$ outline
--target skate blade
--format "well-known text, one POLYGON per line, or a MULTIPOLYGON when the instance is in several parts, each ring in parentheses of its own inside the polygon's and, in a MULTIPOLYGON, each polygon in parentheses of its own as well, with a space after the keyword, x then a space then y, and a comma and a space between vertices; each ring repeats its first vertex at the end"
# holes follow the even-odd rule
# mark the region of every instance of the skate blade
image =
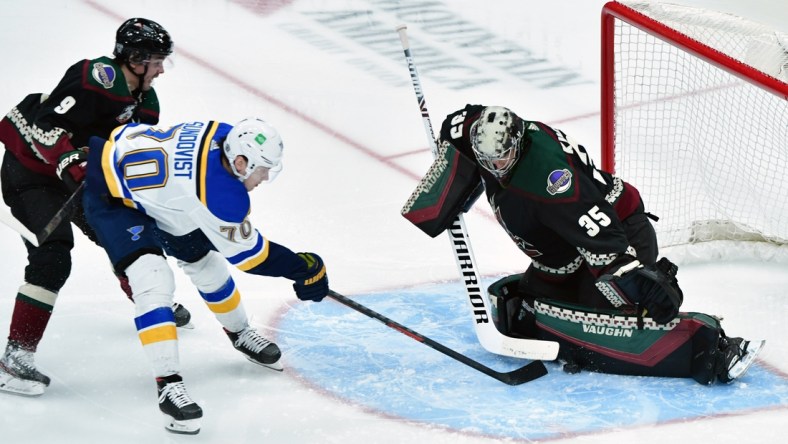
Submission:
POLYGON ((176 327, 182 329, 186 329, 190 330, 195 329, 195 328, 194 324, 190 321, 186 324, 181 326, 176 327))
POLYGON ((4 372, 0 373, 0 390, 11 394, 25 396, 34 397, 42 395, 44 393, 46 386, 42 382, 23 380, 15 377, 4 372))
POLYGON ((165 429, 172 433, 178 434, 195 435, 200 432, 200 424, 199 419, 183 420, 177 420, 170 416, 165 414, 165 429))
POLYGON ((749 341, 747 348, 747 353, 733 366, 731 368, 728 373, 729 377, 733 380, 737 379, 744 375, 754 362, 757 356, 765 345, 765 340, 759 340, 757 341, 749 341))
POLYGON ((249 361, 261 366, 271 369, 275 371, 282 372, 283 370, 283 366, 281 363, 281 359, 280 359, 273 363, 268 364, 257 361, 247 356, 247 358, 249 361))

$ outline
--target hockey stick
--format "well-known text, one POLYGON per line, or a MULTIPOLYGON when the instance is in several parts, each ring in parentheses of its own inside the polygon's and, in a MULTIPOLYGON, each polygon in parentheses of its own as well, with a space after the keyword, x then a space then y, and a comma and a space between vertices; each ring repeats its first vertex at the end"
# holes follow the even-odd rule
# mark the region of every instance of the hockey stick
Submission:
POLYGON ((8 211, 0 211, 0 220, 9 227, 21 235, 25 239, 37 247, 41 245, 70 213, 75 203, 81 195, 85 182, 82 182, 79 186, 69 197, 63 205, 39 233, 33 233, 26 227, 8 211))
POLYGON ((37 239, 38 245, 42 244, 60 224, 65 218, 69 216, 73 208, 74 204, 80 197, 85 186, 86 181, 83 181, 71 195, 68 199, 42 230, 37 235, 37 239))
MULTIPOLYGON (((495 354, 530 359, 555 360, 558 354, 559 346, 558 342, 514 338, 502 335, 491 322, 489 302, 482 292, 481 282, 462 213, 456 217, 448 231, 456 263, 466 289, 474 321, 476 335, 483 348, 495 354)), ((420 109, 425 130, 433 156, 437 156, 437 147, 420 80, 410 50, 405 25, 399 25, 396 29, 400 37, 417 101, 420 109)))
POLYGON ((330 289, 328 296, 345 305, 367 316, 378 320, 387 326, 452 358, 500 381, 509 385, 519 385, 531 381, 547 374, 546 368, 542 362, 537 360, 510 372, 498 372, 472 359, 410 329, 361 304, 330 289))
POLYGON ((17 219, 11 214, 7 207, 3 205, 0 209, 0 221, 23 237, 23 238, 37 246, 38 246, 36 235, 34 234, 17 219))

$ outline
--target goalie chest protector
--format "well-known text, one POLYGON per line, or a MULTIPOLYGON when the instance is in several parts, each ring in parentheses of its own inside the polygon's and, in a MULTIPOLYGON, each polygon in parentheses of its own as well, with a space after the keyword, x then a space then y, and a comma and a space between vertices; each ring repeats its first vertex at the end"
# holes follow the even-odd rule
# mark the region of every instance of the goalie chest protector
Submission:
POLYGON ((475 162, 458 151, 450 142, 442 141, 435 160, 402 209, 401 214, 412 223, 431 237, 435 237, 448 228, 481 183, 481 179, 475 162))

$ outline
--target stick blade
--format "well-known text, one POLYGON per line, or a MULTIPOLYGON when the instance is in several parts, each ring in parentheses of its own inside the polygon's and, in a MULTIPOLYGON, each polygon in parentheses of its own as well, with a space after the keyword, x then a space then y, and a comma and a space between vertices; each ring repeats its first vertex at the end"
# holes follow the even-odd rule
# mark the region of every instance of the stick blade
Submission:
POLYGON ((559 351, 559 344, 554 341, 511 337, 501 334, 493 325, 475 324, 477 338, 484 349, 494 354, 524 359, 537 360, 544 360, 551 361, 557 358, 559 351))
POLYGON ((536 360, 520 368, 502 375, 501 381, 509 385, 514 386, 529 382, 539 378, 548 374, 548 372, 543 362, 536 360))
POLYGON ((1 222, 19 234, 30 243, 37 247, 39 246, 39 241, 36 235, 33 233, 11 214, 9 208, 4 206, 0 210, 0 222, 1 222))

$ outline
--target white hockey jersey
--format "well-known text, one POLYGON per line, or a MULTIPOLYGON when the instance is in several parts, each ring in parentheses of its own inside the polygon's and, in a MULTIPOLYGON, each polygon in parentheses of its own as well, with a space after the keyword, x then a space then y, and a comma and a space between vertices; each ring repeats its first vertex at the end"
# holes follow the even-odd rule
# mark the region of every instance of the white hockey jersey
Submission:
POLYGON ((264 262, 268 256, 269 242, 246 220, 250 210, 250 199, 242 182, 224 168, 221 161, 222 153, 220 144, 232 127, 222 122, 208 121, 183 123, 169 128, 162 128, 141 124, 128 124, 114 130, 109 141, 104 147, 101 160, 104 179, 112 196, 123 200, 125 205, 143 212, 155 220, 160 229, 175 236, 181 236, 199 229, 204 233, 218 251, 231 263, 243 271, 249 271, 264 262))

